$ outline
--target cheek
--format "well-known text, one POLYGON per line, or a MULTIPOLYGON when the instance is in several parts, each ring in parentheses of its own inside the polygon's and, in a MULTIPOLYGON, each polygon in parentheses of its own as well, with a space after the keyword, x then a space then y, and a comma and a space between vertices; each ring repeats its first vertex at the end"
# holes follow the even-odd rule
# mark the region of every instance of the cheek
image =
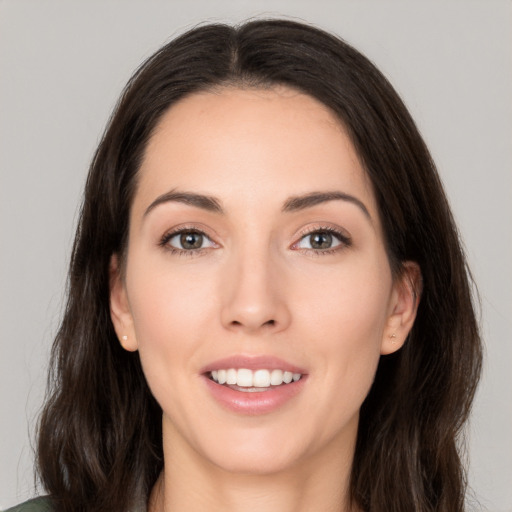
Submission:
POLYGON ((389 269, 380 265, 366 265, 359 261, 358 264, 343 266, 323 274, 318 274, 312 279, 302 279, 300 289, 296 293, 300 300, 301 317, 309 319, 307 323, 319 332, 326 334, 325 338, 335 340, 339 343, 355 341, 370 340, 375 337, 380 340, 387 317, 391 287, 391 277, 389 269))
POLYGON ((144 271, 137 271, 135 263, 127 277, 127 285, 130 305, 139 352, 144 372, 149 384, 157 398, 179 380, 184 373, 175 370, 193 368, 195 351, 205 339, 203 326, 212 320, 212 301, 204 300, 211 292, 211 285, 192 272, 169 271, 165 263, 144 265, 144 271))
POLYGON ((345 403, 350 404, 349 409, 358 409, 372 384, 379 359, 383 334, 386 324, 391 286, 391 274, 387 268, 377 265, 353 265, 344 268, 340 266, 339 271, 330 273, 329 278, 324 280, 318 274, 315 287, 303 282, 302 289, 297 291, 297 296, 304 296, 305 289, 309 289, 307 298, 296 307, 302 311, 300 316, 301 330, 306 333, 312 355, 322 369, 321 376, 325 389, 330 389, 329 398, 335 400, 341 394, 345 403))
POLYGON ((193 274, 187 274, 185 278, 181 272, 169 272, 167 268, 154 265, 141 272, 133 272, 131 282, 127 275, 127 283, 139 354, 144 374, 153 395, 166 414, 171 414, 173 418, 187 418, 187 393, 190 388, 190 378, 197 378, 197 351, 205 339, 203 326, 211 320, 210 302, 204 300, 206 282, 195 279, 193 274))
POLYGON ((163 338, 170 342, 176 334, 190 338, 199 327, 198 321, 207 313, 210 302, 205 300, 205 296, 211 295, 211 284, 199 273, 168 268, 165 264, 147 265, 144 271, 138 272, 135 268, 127 282, 130 306, 139 343, 143 344, 157 342, 163 338))

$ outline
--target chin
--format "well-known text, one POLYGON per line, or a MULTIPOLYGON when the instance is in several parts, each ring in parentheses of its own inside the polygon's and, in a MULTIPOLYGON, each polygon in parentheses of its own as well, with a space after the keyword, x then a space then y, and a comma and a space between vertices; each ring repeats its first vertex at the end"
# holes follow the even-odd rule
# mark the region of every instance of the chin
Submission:
POLYGON ((294 467, 307 457, 315 449, 299 435, 293 435, 289 428, 284 430, 281 425, 279 429, 236 429, 228 431, 223 435, 215 436, 215 443, 209 443, 204 447, 203 456, 216 466, 230 473, 258 475, 268 475, 287 471, 294 467))
POLYGON ((217 466, 226 472, 241 475, 266 476, 285 472, 293 468, 298 462, 296 457, 290 457, 278 452, 270 452, 266 450, 252 450, 258 453, 248 453, 244 450, 237 453, 230 452, 229 456, 224 457, 220 460, 214 461, 217 466))

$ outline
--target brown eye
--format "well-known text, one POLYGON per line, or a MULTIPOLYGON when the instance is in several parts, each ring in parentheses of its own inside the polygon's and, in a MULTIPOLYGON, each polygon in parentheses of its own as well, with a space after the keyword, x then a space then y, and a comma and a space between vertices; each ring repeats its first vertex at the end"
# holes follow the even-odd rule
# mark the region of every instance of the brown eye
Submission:
POLYGON ((203 235, 199 233, 195 232, 188 232, 180 234, 180 240, 181 248, 186 250, 197 249, 201 247, 203 242, 203 235))
POLYGON ((183 230, 174 233, 165 237, 164 236, 163 244, 171 246, 174 249, 181 251, 195 251, 206 248, 213 247, 214 243, 203 233, 195 230, 183 230))
POLYGON ((295 249, 303 249, 321 252, 325 252, 338 247, 341 249, 344 246, 350 246, 351 244, 350 238, 335 231, 327 229, 323 229, 314 231, 303 236, 294 246, 295 249))
POLYGON ((317 249, 321 250, 324 249, 328 249, 332 247, 333 237, 330 233, 326 232, 317 232, 309 235, 310 239, 310 245, 312 249, 317 249))

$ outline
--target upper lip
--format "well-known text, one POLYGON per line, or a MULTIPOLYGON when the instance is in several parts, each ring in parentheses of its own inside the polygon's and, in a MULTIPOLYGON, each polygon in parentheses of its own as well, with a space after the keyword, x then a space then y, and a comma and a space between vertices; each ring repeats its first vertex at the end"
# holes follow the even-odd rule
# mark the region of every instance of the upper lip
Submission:
POLYGON ((241 368, 253 370, 266 369, 271 370, 278 369, 295 373, 305 374, 306 373, 304 369, 294 364, 292 364, 280 358, 267 355, 234 355, 219 359, 210 363, 201 369, 201 373, 207 373, 215 370, 232 368, 239 369, 241 368))

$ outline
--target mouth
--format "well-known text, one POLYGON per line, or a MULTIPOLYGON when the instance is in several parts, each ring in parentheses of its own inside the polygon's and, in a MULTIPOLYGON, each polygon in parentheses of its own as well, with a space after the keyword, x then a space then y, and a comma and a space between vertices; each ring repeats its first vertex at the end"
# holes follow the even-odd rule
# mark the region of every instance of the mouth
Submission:
POLYGON ((253 416, 271 413, 286 408, 292 407, 308 381, 308 373, 302 368, 281 359, 270 356, 254 356, 236 355, 211 363, 205 367, 201 371, 206 387, 214 401, 223 408, 233 413, 253 416))
POLYGON ((302 374, 280 369, 261 369, 253 370, 246 368, 228 368, 209 371, 209 378, 219 384, 241 392, 263 392, 285 386, 298 381, 302 378, 302 374))

